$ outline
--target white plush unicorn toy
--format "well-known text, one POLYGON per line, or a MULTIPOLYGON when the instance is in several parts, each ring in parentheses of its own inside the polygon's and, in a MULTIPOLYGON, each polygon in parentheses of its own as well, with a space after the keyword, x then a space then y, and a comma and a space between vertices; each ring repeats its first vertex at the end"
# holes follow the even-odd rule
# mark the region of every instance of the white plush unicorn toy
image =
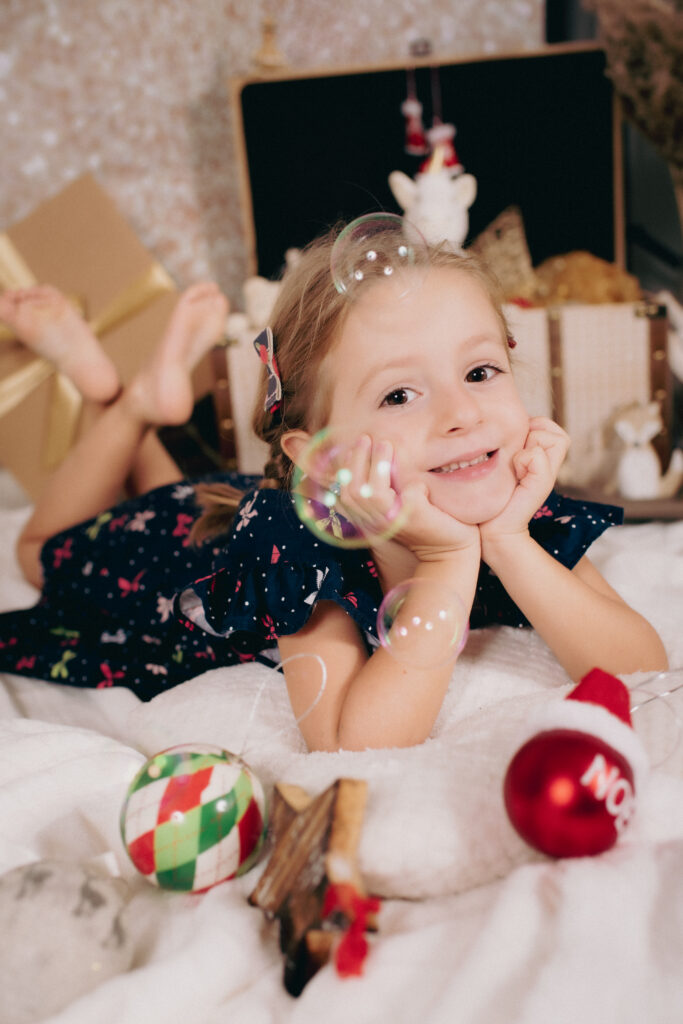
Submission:
POLYGON ((462 250, 469 228, 469 209, 477 195, 477 181, 471 174, 463 173, 460 165, 455 168, 446 164, 445 157, 448 151, 446 146, 436 145, 429 161, 413 179, 401 171, 394 171, 389 174, 388 182, 394 197, 403 210, 407 234, 410 238, 410 230, 413 225, 429 244, 435 245, 445 242, 455 251, 462 250))

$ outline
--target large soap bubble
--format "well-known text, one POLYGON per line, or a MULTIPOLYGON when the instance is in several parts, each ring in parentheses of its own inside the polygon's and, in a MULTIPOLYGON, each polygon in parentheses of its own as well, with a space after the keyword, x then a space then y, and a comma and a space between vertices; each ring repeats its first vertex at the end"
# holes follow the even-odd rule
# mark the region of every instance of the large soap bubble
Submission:
POLYGON ((297 513, 302 522, 320 539, 335 546, 350 548, 364 548, 393 537, 405 522, 409 512, 409 505, 393 488, 393 470, 390 462, 375 462, 372 475, 390 502, 383 514, 370 505, 374 488, 368 479, 366 462, 356 454, 357 437, 349 432, 325 428, 314 436, 301 455, 292 479, 291 491, 297 513))
POLYGON ((378 633, 381 644, 397 661, 420 668, 435 668, 455 659, 465 645, 469 629, 467 615, 463 603, 457 593, 448 587, 427 579, 413 578, 400 583, 386 594, 378 612, 378 633))
POLYGON ((631 705, 630 710, 632 725, 644 746, 652 767, 659 767, 679 752, 683 727, 683 669, 673 669, 658 674, 630 688, 631 705))
POLYGON ((396 285, 398 296, 406 294, 413 288, 417 280, 415 268, 426 265, 427 243, 412 225, 409 238, 406 233, 403 218, 392 213, 373 213, 358 218, 350 223, 340 234, 333 247, 331 255, 331 273, 337 292, 354 297, 364 285, 371 281, 390 280, 396 285))

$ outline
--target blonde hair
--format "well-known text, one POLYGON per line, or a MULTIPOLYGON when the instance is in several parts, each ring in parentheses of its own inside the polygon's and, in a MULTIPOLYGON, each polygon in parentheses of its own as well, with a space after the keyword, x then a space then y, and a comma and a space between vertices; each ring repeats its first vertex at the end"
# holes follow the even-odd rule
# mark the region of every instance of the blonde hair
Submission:
MULTIPOLYGON (((294 466, 281 448, 281 440, 287 432, 298 429, 310 431, 323 425, 330 395, 320 373, 321 364, 339 337, 355 297, 336 287, 331 272, 332 249, 345 225, 339 225, 307 246, 293 267, 285 272, 270 323, 275 341, 275 350, 283 391, 280 409, 273 414, 264 409, 268 375, 263 370, 252 420, 253 431, 270 447, 260 488, 289 489, 294 466)), ((500 322, 503 337, 510 337, 502 306, 503 293, 496 279, 477 257, 469 253, 454 253, 444 245, 415 250, 414 264, 426 267, 449 267, 467 273, 485 289, 500 322)), ((199 484, 196 489, 198 502, 205 510, 193 527, 191 538, 196 543, 226 531, 244 494, 226 484, 199 484)), ((377 275, 368 278, 358 292, 379 279, 382 264, 379 260, 377 275)), ((375 235, 372 240, 374 249, 381 248, 382 238, 375 235)))

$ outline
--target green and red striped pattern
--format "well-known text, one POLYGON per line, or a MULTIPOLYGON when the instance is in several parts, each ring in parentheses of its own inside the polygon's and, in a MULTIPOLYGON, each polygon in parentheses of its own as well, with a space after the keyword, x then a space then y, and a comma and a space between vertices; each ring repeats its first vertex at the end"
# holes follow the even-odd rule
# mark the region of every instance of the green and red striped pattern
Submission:
POLYGON ((121 815, 122 838, 132 862, 143 875, 163 888, 186 891, 202 891, 248 870, 256 860, 263 841, 267 820, 265 795, 260 781, 240 758, 216 748, 183 747, 163 751, 147 761, 130 785, 121 815))

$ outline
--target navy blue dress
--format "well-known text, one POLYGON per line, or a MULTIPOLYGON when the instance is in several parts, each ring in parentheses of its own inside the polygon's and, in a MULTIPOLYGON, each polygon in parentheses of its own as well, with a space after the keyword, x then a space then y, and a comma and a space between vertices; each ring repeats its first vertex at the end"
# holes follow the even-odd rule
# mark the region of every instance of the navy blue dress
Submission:
MULTIPOLYGON (((318 600, 331 600, 341 606, 357 624, 370 651, 377 643, 377 614, 383 595, 369 550, 336 548, 320 540, 299 520, 288 492, 255 489, 259 478, 228 474, 220 478, 246 492, 229 534, 196 547, 189 543, 188 533, 199 512, 191 482, 166 486, 124 503, 49 540, 41 551, 45 585, 36 607, 0 614, 0 670, 80 687, 127 686, 145 700, 208 669, 252 660, 277 661, 277 636, 295 633, 305 624, 318 600)), ((621 508, 572 500, 553 492, 531 521, 529 530, 538 543, 566 567, 573 567, 603 530, 622 521, 621 508)), ((488 567, 482 563, 469 628, 497 624, 523 627, 529 624, 488 567)))

